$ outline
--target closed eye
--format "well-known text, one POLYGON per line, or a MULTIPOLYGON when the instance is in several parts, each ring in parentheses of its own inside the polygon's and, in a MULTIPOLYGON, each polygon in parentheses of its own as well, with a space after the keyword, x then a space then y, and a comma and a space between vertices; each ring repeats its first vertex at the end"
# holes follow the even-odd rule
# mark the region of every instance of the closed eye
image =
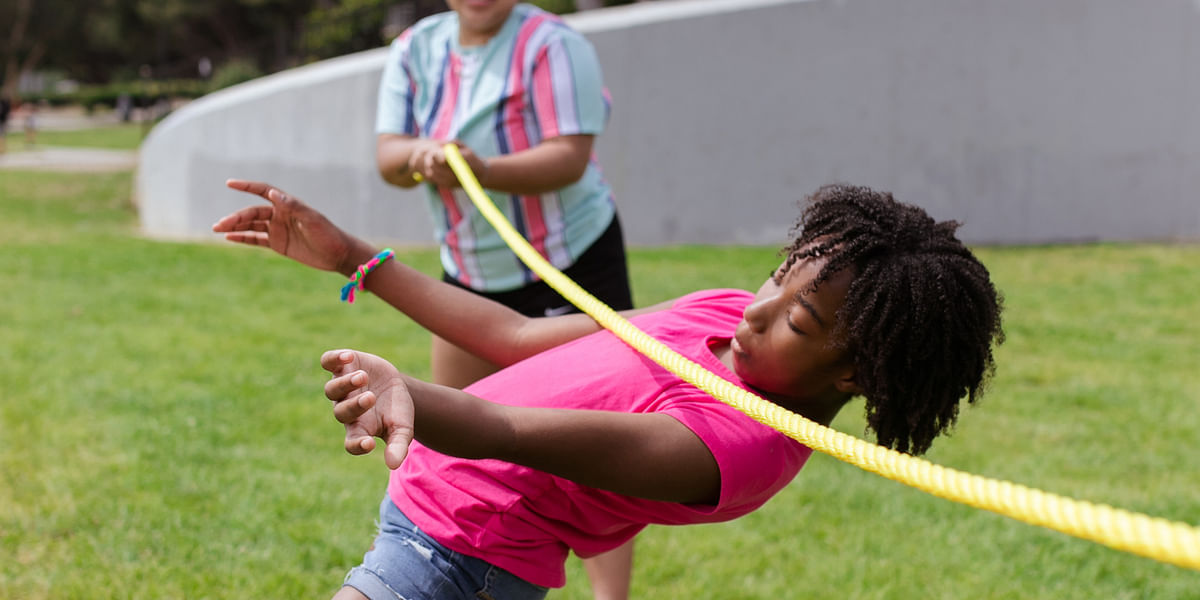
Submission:
POLYGON ((787 322, 788 327, 794 332, 801 335, 805 335, 806 333, 801 327, 796 324, 788 317, 787 322))
POLYGON ((825 322, 817 312, 815 307, 803 296, 802 292, 798 292, 793 298, 793 303, 800 305, 812 318, 820 328, 824 329, 826 326, 825 322))

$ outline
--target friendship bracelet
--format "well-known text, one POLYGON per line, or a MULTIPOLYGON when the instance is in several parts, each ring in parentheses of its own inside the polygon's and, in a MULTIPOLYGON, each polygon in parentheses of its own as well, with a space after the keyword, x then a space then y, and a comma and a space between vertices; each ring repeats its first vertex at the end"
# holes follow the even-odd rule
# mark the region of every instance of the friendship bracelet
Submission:
POLYGON ((394 256, 394 251, 390 248, 386 248, 366 262, 358 266, 357 270, 347 283, 341 288, 341 300, 351 304, 355 301, 355 289, 364 289, 365 276, 385 261, 394 256))

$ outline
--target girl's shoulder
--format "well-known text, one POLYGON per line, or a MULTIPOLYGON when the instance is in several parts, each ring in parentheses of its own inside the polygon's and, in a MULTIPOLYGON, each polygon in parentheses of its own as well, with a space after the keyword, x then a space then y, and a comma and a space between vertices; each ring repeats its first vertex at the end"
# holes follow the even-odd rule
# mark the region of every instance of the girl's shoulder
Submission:
POLYGON ((703 290, 687 294, 677 299, 672 305, 672 309, 682 309, 736 307, 740 309, 753 300, 754 294, 745 290, 729 288, 703 290))
POLYGON ((732 289, 710 289, 691 293, 677 299, 671 305, 666 318, 672 322, 685 323, 688 330, 702 330, 710 332, 714 330, 722 330, 741 321, 746 307, 753 301, 754 295, 744 290, 732 289))
POLYGON ((428 44, 441 39, 447 39, 451 36, 457 36, 457 14, 449 10, 426 17, 413 24, 403 31, 394 39, 393 44, 428 44))
POLYGON ((573 28, 560 16, 533 5, 527 4, 518 4, 513 11, 513 18, 517 20, 519 24, 517 37, 547 41, 551 39, 581 41, 586 43, 586 39, 583 35, 573 28))

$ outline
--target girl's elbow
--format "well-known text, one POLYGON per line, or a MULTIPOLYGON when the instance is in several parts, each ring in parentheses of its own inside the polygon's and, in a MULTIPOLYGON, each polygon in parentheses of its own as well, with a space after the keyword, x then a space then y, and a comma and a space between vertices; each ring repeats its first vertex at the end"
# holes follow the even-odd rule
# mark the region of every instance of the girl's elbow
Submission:
POLYGON ((576 183, 582 179, 586 172, 587 162, 578 168, 573 165, 560 171, 555 179, 547 185, 547 189, 539 193, 543 193, 560 190, 576 183))

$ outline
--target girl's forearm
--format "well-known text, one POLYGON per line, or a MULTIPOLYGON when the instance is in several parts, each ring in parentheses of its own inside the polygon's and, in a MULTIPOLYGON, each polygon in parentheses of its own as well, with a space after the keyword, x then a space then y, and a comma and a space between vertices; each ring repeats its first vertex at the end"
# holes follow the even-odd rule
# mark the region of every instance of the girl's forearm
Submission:
MULTIPOLYGON (((512 356, 517 345, 517 337, 529 318, 501 304, 433 278, 397 260, 381 263, 363 280, 366 289, 412 319, 427 330, 487 360, 503 366, 521 359, 512 356)), ((352 276, 359 265, 370 259, 377 251, 375 247, 355 239, 346 260, 338 269, 346 277, 352 276)))
MULTIPOLYGON (((424 328, 477 356, 503 367, 553 347, 599 330, 600 326, 588 316, 580 314, 534 319, 521 314, 502 304, 431 277, 399 261, 393 260, 382 263, 364 279, 366 289, 412 319, 424 328)), ((346 277, 353 275, 358 265, 364 263, 377 253, 379 249, 356 238, 351 238, 345 261, 337 269, 346 277)))
POLYGON ((377 167, 381 177, 390 184, 406 188, 410 188, 416 186, 418 182, 413 176, 409 163, 413 151, 420 140, 416 138, 384 134, 377 139, 377 148, 376 153, 377 167))
POLYGON ((423 444, 441 453, 462 458, 473 459, 495 458, 506 454, 505 448, 510 447, 514 438, 512 430, 507 424, 502 407, 457 389, 426 382, 406 375, 401 375, 413 401, 415 438, 423 444))
POLYGON ((672 502, 715 503, 720 491, 720 470, 705 444, 683 424, 667 414, 638 414, 622 412, 516 407, 493 403, 459 390, 402 376, 414 406, 414 431, 417 441, 440 453, 467 459, 496 459, 533 468, 585 485, 642 498, 672 502))
POLYGON ((486 174, 481 183, 485 188, 516 194, 536 195, 560 189, 577 181, 582 177, 590 160, 593 136, 580 135, 553 138, 521 152, 488 158, 486 174))

